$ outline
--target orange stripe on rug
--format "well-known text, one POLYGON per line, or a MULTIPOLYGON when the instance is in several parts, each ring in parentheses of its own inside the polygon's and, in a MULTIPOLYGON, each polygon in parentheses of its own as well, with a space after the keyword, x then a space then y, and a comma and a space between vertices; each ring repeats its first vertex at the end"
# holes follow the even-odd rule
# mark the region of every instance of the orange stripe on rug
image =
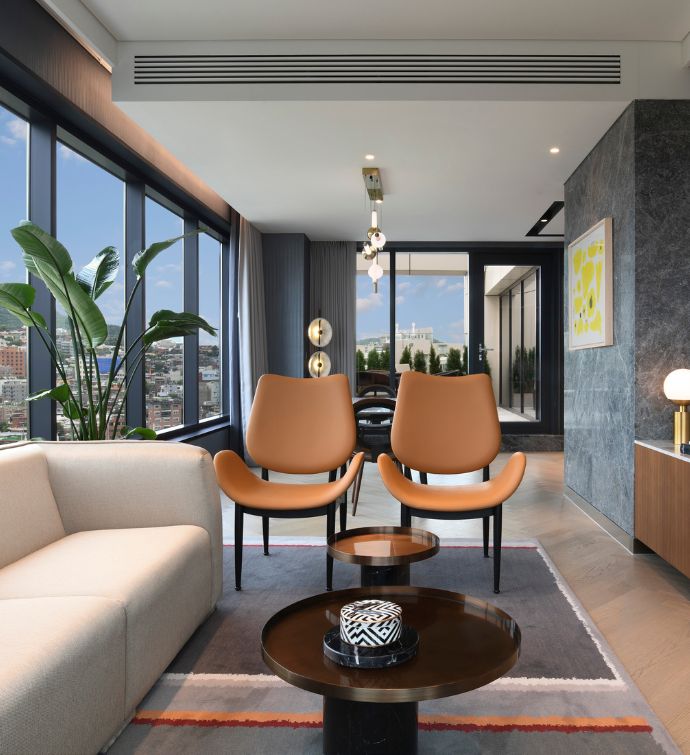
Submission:
MULTIPOLYGON (((525 716, 442 716, 419 715, 419 729, 434 731, 451 730, 460 731, 522 731, 535 732, 558 731, 566 733, 587 732, 603 733, 610 732, 651 732, 652 728, 643 717, 584 717, 550 716, 539 717, 525 716)), ((140 710, 131 723, 152 726, 183 726, 219 728, 228 727, 268 727, 317 728, 322 726, 322 716, 320 712, 303 713, 272 711, 240 711, 232 712, 210 711, 168 711, 140 710)))
POLYGON ((439 716, 419 715, 419 728, 427 730, 448 730, 471 731, 478 730, 501 731, 513 730, 526 731, 559 731, 571 733, 578 732, 610 732, 617 731, 640 732, 651 732, 652 728, 643 717, 608 717, 530 716, 439 716))
POLYGON ((168 711, 140 710, 136 714, 131 723, 155 726, 176 726, 221 727, 263 727, 317 728, 322 726, 322 716, 321 712, 305 713, 270 711, 235 711, 231 712, 213 711, 168 711))

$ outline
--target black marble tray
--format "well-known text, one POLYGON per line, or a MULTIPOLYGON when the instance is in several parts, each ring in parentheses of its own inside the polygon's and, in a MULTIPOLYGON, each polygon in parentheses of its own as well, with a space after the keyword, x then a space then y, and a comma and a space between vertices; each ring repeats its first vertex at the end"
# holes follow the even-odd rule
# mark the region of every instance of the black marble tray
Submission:
POLYGON ((416 655, 419 643, 419 636, 415 628, 403 625, 400 637, 396 642, 377 647, 369 647, 353 645, 345 642, 341 639, 339 626, 335 626, 324 635, 323 648, 326 657, 338 664, 348 667, 377 669, 395 666, 405 662, 416 655))

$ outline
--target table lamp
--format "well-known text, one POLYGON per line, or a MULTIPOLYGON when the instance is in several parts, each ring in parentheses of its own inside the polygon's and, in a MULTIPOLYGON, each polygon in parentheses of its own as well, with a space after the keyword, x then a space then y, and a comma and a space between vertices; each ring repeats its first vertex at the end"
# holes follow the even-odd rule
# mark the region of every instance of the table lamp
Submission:
POLYGON ((668 374, 664 382, 663 389, 666 397, 677 405, 678 409, 674 414, 674 445, 690 442, 690 412, 687 411, 687 407, 690 403, 690 369, 677 369, 668 374))

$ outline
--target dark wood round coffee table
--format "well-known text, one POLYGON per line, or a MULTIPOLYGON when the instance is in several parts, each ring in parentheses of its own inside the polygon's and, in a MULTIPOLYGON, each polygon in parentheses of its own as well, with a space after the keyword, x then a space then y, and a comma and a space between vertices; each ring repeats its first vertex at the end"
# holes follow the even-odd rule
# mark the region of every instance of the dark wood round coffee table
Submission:
POLYGON ((373 755, 413 753, 417 751, 417 701, 434 699, 463 693, 485 685, 505 674, 517 661, 520 648, 520 630, 515 621, 507 614, 489 603, 467 596, 437 589, 402 586, 381 586, 329 592, 302 600, 276 613, 265 625, 262 634, 262 654, 265 662, 272 671, 290 684, 323 696, 324 751, 327 755, 365 753, 373 755), (402 606, 403 622, 415 628, 419 635, 419 651, 413 659, 397 666, 379 670, 348 668, 330 661, 323 654, 323 635, 339 622, 340 608, 347 603, 372 597, 390 600, 402 606))
POLYGON ((335 534, 328 538, 327 544, 328 554, 337 560, 361 566, 361 586, 386 585, 410 585, 410 564, 427 559, 438 553, 440 545, 439 536, 425 530, 407 527, 383 526, 375 526, 348 530, 335 534))

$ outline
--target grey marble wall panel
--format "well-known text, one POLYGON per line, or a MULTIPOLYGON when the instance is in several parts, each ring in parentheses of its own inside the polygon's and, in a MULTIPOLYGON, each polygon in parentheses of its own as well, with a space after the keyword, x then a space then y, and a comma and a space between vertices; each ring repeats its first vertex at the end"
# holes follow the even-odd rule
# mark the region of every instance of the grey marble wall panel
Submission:
POLYGON ((306 354, 306 320, 305 309, 308 303, 309 242, 305 234, 262 234, 268 362, 268 368, 271 373, 295 377, 304 377, 306 354))
POLYGON ((674 406, 663 395, 663 379, 673 369, 690 366, 690 327, 688 320, 690 309, 690 101, 656 101, 644 100, 635 102, 636 139, 635 144, 636 308, 635 333, 636 345, 635 360, 636 408, 635 431, 637 438, 672 439, 674 406))
MULTIPOLYGON (((635 303, 635 210, 634 141, 635 113, 632 105, 619 118, 565 184, 565 246, 603 218, 609 216, 613 218, 614 255, 614 346, 568 352, 568 312, 565 313, 564 410, 565 483, 629 534, 633 532, 633 486, 635 303)), ((567 303, 567 271, 566 267, 566 299, 567 303)))

